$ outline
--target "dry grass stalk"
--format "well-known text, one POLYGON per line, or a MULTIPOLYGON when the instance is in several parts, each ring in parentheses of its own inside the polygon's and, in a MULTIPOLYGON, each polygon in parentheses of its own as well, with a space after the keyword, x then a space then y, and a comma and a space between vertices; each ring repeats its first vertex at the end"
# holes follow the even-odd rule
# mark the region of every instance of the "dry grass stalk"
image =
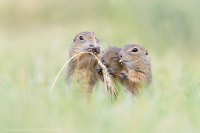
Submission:
POLYGON ((112 97, 113 95, 113 98, 116 98, 118 96, 119 92, 116 86, 115 85, 114 81, 113 80, 112 76, 110 76, 110 74, 108 72, 107 68, 101 61, 97 56, 92 53, 88 52, 93 55, 94 55, 97 60, 98 60, 98 64, 102 67, 103 70, 102 71, 104 79, 104 84, 106 95, 108 96, 109 92, 110 93, 112 97))
POLYGON ((49 95, 50 97, 50 94, 57 80, 57 79, 62 71, 69 62, 75 57, 80 54, 87 53, 91 54, 98 60, 98 64, 102 67, 103 70, 102 71, 104 79, 104 82, 105 92, 108 97, 109 92, 110 93, 112 97, 113 95, 113 98, 116 98, 118 96, 119 92, 116 86, 115 85, 115 84, 112 77, 108 72, 107 68, 101 61, 97 56, 90 52, 82 52, 80 53, 75 55, 68 60, 61 69, 55 79, 51 87, 49 95))

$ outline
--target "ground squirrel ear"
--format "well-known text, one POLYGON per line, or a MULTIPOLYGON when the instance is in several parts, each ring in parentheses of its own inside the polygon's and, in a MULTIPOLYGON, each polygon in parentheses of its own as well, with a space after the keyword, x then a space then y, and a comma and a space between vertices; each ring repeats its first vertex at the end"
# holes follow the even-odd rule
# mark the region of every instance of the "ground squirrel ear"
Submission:
POLYGON ((145 53, 146 52, 145 54, 148 55, 148 51, 146 49, 145 53))
POLYGON ((76 37, 72 40, 75 41, 76 41, 76 37))

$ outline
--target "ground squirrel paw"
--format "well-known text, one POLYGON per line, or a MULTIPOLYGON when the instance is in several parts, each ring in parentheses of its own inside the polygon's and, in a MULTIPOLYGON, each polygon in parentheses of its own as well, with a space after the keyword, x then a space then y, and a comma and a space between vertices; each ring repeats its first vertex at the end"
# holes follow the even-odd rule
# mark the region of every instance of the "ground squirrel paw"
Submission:
POLYGON ((95 68, 96 72, 101 73, 102 73, 102 69, 101 66, 97 65, 95 68))
POLYGON ((114 72, 112 70, 108 69, 108 72, 112 77, 115 76, 114 72))
POLYGON ((127 73, 122 71, 122 72, 119 73, 121 79, 127 79, 128 81, 128 74, 127 73))

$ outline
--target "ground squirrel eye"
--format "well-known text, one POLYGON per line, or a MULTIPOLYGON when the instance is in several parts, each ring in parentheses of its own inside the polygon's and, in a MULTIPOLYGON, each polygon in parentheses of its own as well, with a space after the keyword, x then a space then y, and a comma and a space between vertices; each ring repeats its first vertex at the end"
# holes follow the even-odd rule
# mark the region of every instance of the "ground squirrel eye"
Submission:
POLYGON ((80 40, 84 40, 84 39, 81 35, 79 38, 80 40))
POLYGON ((133 52, 137 52, 138 50, 139 49, 135 48, 131 51, 133 52))

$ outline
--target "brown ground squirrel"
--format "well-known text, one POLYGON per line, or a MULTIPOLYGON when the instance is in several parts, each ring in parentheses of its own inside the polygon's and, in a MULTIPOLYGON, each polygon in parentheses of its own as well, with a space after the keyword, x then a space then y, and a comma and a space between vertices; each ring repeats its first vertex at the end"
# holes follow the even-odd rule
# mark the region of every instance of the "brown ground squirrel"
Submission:
MULTIPOLYGON (((78 55, 73 59, 70 61, 67 69, 66 76, 66 81, 69 85, 74 75, 76 83, 77 86, 78 84, 78 88, 87 93, 86 94, 86 95, 91 92, 94 85, 98 80, 97 71, 96 73, 95 67, 97 64, 97 59, 92 55, 88 53, 85 53, 78 55)), ((95 38, 95 33, 91 32, 80 32, 82 33, 78 33, 75 37, 72 44, 70 45, 69 54, 70 58, 75 55, 81 52, 92 52, 98 57, 99 57, 100 51, 100 47, 99 40, 95 38)))
MULTIPOLYGON (((122 66, 119 61, 119 57, 118 55, 119 53, 122 49, 118 47, 113 46, 109 46, 102 54, 100 58, 101 58, 102 63, 107 67, 109 73, 114 79, 119 80, 119 72, 121 72, 122 66)), ((98 77, 103 81, 104 81, 102 72, 102 68, 98 63, 97 66, 95 68, 98 73, 98 77)))
POLYGON ((120 77, 121 81, 133 95, 136 95, 140 86, 141 83, 143 83, 148 86, 151 84, 152 80, 151 68, 150 59, 148 52, 144 47, 137 45, 133 44, 135 45, 128 45, 124 46, 124 47, 119 54, 120 62, 124 63, 123 64, 122 72, 120 72, 120 77))

